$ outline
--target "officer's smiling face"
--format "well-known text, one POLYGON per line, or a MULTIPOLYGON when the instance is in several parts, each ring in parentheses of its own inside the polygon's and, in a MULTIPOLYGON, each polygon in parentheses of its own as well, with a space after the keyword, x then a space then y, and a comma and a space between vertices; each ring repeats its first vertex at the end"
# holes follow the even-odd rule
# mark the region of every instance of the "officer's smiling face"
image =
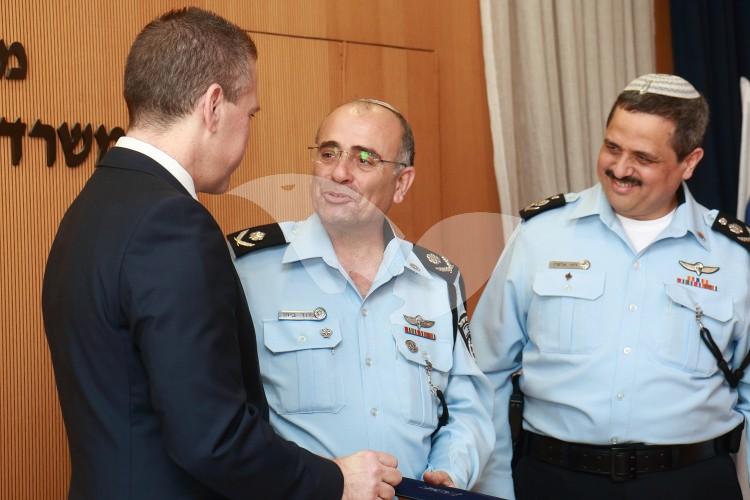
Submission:
MULTIPOLYGON (((400 167, 387 163, 382 163, 370 170, 360 168, 357 164, 361 159, 357 154, 344 155, 330 166, 314 162, 314 181, 312 185, 312 201, 316 211, 325 225, 343 227, 371 223, 381 223, 393 203, 401 202, 413 179, 413 167, 400 167)), ((354 103, 337 108, 326 118, 318 132, 317 144, 347 152, 367 151, 384 160, 398 160, 402 133, 400 122, 389 110, 379 107, 354 103)))
POLYGON ((656 115, 626 111, 618 107, 607 127, 603 144, 600 150, 597 165, 597 175, 607 197, 615 212, 625 217, 640 220, 652 220, 668 214, 677 204, 677 191, 682 181, 690 178, 704 151, 698 147, 680 162, 670 143, 676 127, 672 121, 656 115))

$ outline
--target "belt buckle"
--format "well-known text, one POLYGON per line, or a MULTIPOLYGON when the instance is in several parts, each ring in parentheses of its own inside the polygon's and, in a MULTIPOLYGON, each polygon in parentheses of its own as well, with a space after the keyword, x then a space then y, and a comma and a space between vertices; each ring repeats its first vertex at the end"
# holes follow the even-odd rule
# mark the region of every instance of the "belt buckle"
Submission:
POLYGON ((635 479, 636 475, 636 449, 633 447, 619 447, 615 446, 610 448, 610 477, 613 482, 622 482, 635 479))

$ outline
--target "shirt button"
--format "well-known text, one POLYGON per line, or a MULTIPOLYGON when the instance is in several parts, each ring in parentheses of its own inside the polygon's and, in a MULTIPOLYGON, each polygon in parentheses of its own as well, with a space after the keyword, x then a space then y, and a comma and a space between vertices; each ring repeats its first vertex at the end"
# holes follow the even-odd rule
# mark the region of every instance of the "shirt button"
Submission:
POLYGON ((378 409, 373 407, 372 409, 371 407, 370 414, 373 416, 377 416, 378 412, 378 409))
POLYGON ((366 366, 372 366, 372 359, 369 357, 367 357, 365 361, 366 366))
POLYGON ((616 445, 618 443, 618 439, 617 437, 613 437, 610 439, 610 443, 613 445, 616 445))
POLYGON ((623 352, 625 355, 629 355, 632 351, 633 350, 629 347, 625 347, 623 350, 623 352))
POLYGON ((616 396, 618 400, 622 400, 624 397, 624 395, 621 391, 619 394, 618 392, 616 396))
POLYGON ((367 316, 368 312, 366 308, 362 308, 361 311, 361 315, 363 316, 367 316))
POLYGON ((635 261, 633 264, 633 268, 636 270, 638 270, 640 267, 640 263, 639 261, 635 261))
POLYGON ((635 312, 637 309, 637 305, 635 304, 631 304, 628 306, 628 310, 631 312, 635 312))
POLYGON ((306 337, 304 335, 300 335, 297 340, 298 340, 298 343, 303 344, 306 342, 306 337))

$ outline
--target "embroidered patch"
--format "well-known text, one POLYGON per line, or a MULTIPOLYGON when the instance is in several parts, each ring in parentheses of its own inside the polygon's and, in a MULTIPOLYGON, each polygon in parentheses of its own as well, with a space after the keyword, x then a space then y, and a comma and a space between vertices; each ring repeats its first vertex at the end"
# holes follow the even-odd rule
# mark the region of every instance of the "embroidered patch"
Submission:
POLYGON ((468 350, 472 357, 476 357, 471 336, 469 320, 468 316, 464 311, 461 315, 458 321, 458 328, 462 338, 468 350))

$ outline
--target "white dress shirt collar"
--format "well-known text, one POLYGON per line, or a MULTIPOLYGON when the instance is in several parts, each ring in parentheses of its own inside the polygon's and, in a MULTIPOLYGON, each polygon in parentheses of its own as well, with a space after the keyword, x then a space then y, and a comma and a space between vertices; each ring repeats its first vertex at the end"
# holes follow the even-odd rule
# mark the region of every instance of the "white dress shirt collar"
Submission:
POLYGON ((193 179, 184 167, 176 160, 163 151, 152 145, 133 137, 123 136, 116 143, 116 147, 120 147, 136 151, 147 156, 157 162, 169 172, 188 192, 191 196, 197 200, 197 196, 193 179))

